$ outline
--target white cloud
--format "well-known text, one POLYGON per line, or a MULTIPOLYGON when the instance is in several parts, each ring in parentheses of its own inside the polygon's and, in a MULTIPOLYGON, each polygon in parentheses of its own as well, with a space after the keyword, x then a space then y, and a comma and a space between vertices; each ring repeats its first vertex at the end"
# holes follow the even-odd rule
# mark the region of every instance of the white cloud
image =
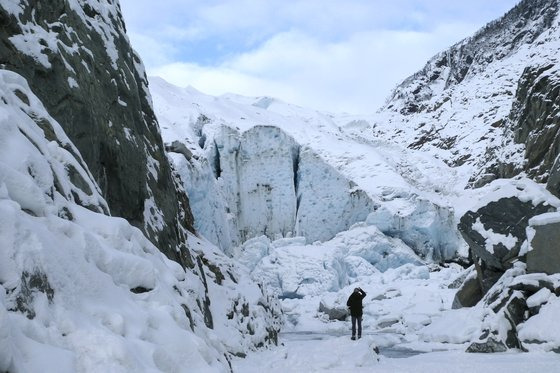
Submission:
POLYGON ((269 0, 265 1, 245 0, 210 1, 206 2, 171 0, 156 3, 146 0, 122 0, 126 23, 132 31, 131 40, 145 61, 149 75, 158 75, 174 84, 182 86, 190 85, 209 94, 235 93, 253 96, 269 95, 304 106, 333 111, 371 112, 377 109, 397 83, 421 68, 431 56, 472 33, 486 22, 500 15, 517 0, 473 0, 467 3, 462 2, 406 0, 383 1, 379 0, 269 0), (151 9, 143 12, 138 9, 151 9))
POLYGON ((173 62, 174 58, 178 51, 176 47, 172 43, 157 39, 147 35, 133 32, 129 32, 128 35, 134 48, 140 55, 143 61, 146 66, 161 66, 173 62))
POLYGON ((301 105, 323 110, 363 113, 376 111, 397 83, 422 67, 426 60, 436 52, 457 40, 457 36, 471 31, 468 26, 440 26, 432 33, 404 31, 377 31, 357 33, 346 40, 334 43, 325 43, 298 32, 287 32, 276 35, 257 49, 231 57, 218 66, 202 66, 191 63, 173 63, 151 70, 152 74, 161 76, 172 83, 182 86, 191 85, 204 92, 215 95, 231 92, 247 95, 268 95, 301 105))

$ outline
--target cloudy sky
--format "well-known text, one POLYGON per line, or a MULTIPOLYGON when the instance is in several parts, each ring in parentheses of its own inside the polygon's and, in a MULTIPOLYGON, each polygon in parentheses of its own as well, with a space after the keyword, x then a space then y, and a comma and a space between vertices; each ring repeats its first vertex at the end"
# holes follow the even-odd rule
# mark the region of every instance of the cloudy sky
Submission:
POLYGON ((409 75, 420 69, 431 56, 471 34, 490 21, 501 16, 516 4, 518 0, 292 0, 120 0, 121 5, 131 42, 143 59, 149 75, 157 75, 179 86, 192 86, 205 93, 216 95, 230 92, 251 96, 271 96, 303 106, 323 110, 361 114, 374 112, 382 105, 392 88, 409 75))

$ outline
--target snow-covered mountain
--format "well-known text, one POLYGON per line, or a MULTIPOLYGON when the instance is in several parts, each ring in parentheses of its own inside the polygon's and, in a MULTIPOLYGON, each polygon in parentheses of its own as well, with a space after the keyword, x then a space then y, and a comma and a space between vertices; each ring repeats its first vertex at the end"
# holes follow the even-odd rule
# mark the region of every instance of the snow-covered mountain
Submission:
MULTIPOLYGON (((290 312, 328 294, 318 310, 333 315, 340 314, 341 298, 357 281, 374 286, 378 273, 461 258, 477 264, 455 280, 460 284, 465 281, 454 302, 441 300, 444 307, 480 304, 471 315, 476 321, 469 330, 448 329, 448 321, 465 314, 450 314, 449 319, 439 320, 437 314, 424 314, 425 324, 404 324, 405 332, 435 336, 446 343, 471 343, 471 351, 496 351, 535 344, 520 336, 538 334, 538 321, 524 327, 525 318, 514 317, 512 312, 525 313, 526 302, 536 291, 525 286, 526 255, 531 239, 525 232, 533 215, 556 211, 558 176, 553 166, 557 153, 557 53, 559 45, 558 2, 554 1, 522 1, 503 17, 431 59, 422 70, 399 84, 380 111, 369 116, 340 115, 307 110, 269 97, 207 96, 191 88, 177 88, 156 77, 150 80, 154 104, 168 152, 186 186, 197 230, 251 270, 253 279, 264 282, 289 304, 290 312), (509 287, 512 282, 523 288, 518 295, 509 287)), ((297 314, 291 326, 299 331, 302 314, 297 314)), ((432 278, 430 274, 412 272, 412 279, 432 278)), ((541 343, 551 346, 559 343, 556 339, 541 343)))
POLYGON ((546 182, 553 162, 558 154, 554 139, 558 129, 550 124, 555 122, 556 113, 555 104, 558 77, 557 72, 560 29, 558 15, 559 5, 557 0, 522 1, 503 17, 490 23, 471 37, 434 56, 420 71, 403 81, 393 92, 387 102, 375 117, 371 119, 376 137, 413 149, 422 149, 433 154, 455 168, 469 167, 470 185, 479 186, 499 177, 512 177, 524 171, 539 181, 546 182))

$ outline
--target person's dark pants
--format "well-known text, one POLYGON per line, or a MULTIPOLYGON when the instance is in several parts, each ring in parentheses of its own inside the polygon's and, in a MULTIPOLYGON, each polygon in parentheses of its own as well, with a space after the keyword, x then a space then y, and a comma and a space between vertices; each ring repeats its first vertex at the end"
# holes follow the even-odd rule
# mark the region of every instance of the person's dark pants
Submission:
POLYGON ((356 335, 356 324, 357 322, 358 332, 358 337, 361 337, 362 331, 362 315, 358 316, 351 315, 352 325, 352 336, 355 337, 356 335))

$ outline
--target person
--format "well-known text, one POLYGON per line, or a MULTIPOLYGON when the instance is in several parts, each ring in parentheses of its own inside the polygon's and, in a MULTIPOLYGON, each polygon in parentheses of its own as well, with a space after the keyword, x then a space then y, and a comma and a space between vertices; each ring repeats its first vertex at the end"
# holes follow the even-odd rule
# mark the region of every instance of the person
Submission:
POLYGON ((366 294, 361 288, 357 287, 349 297, 347 301, 347 306, 349 307, 352 321, 352 335, 351 339, 354 340, 356 339, 356 323, 357 325, 357 335, 358 339, 361 338, 362 330, 362 322, 363 308, 362 301, 366 295, 366 294))

